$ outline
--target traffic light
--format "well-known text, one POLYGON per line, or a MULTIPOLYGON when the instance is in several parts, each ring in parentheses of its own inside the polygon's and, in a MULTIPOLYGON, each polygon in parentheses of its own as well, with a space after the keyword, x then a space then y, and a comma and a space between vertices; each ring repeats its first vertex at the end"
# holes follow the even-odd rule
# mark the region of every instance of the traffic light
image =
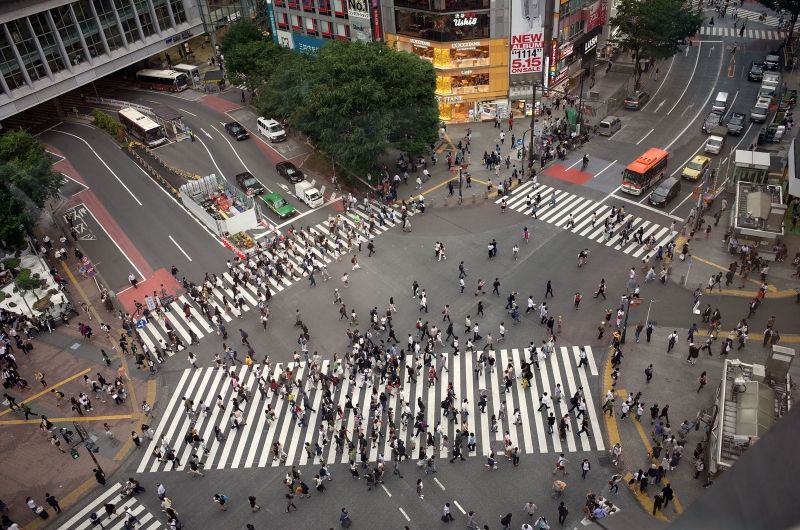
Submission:
POLYGON ((72 448, 70 453, 71 457, 75 460, 79 459, 80 455, 78 450, 76 448, 72 448))

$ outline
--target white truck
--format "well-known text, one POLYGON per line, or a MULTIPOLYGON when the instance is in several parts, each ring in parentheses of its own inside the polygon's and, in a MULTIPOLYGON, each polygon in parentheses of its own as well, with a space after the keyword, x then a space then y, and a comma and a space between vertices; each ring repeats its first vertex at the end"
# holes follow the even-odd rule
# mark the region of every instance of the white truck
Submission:
POLYGON ((781 81, 781 75, 777 72, 764 72, 762 80, 762 84, 759 91, 759 97, 767 97, 774 98, 778 93, 781 81))
POLYGON ((304 180, 295 184, 295 195, 310 207, 315 208, 321 206, 323 203, 323 198, 320 192, 309 182, 304 180))

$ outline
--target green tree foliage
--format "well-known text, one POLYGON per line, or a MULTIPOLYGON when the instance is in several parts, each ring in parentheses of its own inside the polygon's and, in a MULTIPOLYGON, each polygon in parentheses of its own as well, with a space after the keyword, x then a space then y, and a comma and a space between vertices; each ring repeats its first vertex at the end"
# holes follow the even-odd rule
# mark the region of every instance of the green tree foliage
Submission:
POLYGON ((98 109, 92 109, 92 116, 94 120, 94 124, 99 128, 103 130, 120 142, 124 141, 125 137, 125 131, 123 125, 108 114, 98 109))
POLYGON ((0 137, 0 245, 9 250, 17 250, 26 247, 26 238, 24 228, 32 226, 34 209, 43 207, 48 199, 56 195, 64 177, 52 170, 52 161, 45 151, 43 145, 38 138, 20 130, 7 132, 0 137))
POLYGON ((758 0, 761 4, 775 11, 783 10, 789 13, 790 16, 789 33, 786 39, 787 43, 792 42, 792 38, 795 24, 797 21, 800 14, 800 0, 758 0))
POLYGON ((438 125, 438 107, 434 97, 435 75, 431 64, 409 53, 393 50, 380 43, 334 41, 326 44, 315 54, 298 53, 279 47, 248 30, 251 40, 244 43, 238 30, 224 49, 229 72, 247 79, 247 84, 253 91, 253 104, 262 115, 289 119, 294 127, 309 137, 316 147, 350 171, 362 175, 372 170, 378 158, 389 148, 395 148, 413 155, 423 152, 426 145, 436 140, 438 125))
POLYGON ((642 70, 639 59, 662 59, 670 57, 680 51, 687 38, 697 33, 702 23, 702 16, 686 8, 684 0, 620 0, 617 4, 617 13, 608 23, 619 28, 617 35, 609 40, 618 44, 625 50, 632 53, 635 64, 635 90, 639 89, 642 70))
POLYGON ((229 25, 220 41, 220 50, 225 57, 227 63, 229 59, 228 55, 241 45, 254 42, 263 41, 264 37, 260 30, 250 21, 245 20, 229 25))

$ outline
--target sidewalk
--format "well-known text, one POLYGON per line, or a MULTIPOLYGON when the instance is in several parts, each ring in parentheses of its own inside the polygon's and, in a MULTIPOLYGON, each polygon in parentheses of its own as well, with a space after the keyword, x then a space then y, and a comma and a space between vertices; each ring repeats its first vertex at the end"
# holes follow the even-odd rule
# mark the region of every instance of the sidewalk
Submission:
MULTIPOLYGON (((70 281, 71 301, 81 314, 71 317, 69 326, 60 325, 51 334, 44 328, 33 341, 33 350, 28 356, 14 348, 21 376, 28 380, 31 388, 26 390, 15 387, 6 391, 20 403, 25 402, 36 415, 26 421, 23 413, 3 407, 0 411, 0 450, 3 454, 2 481, 6 485, 2 499, 9 507, 8 516, 27 529, 44 527, 45 521, 35 518, 24 502, 28 495, 49 510, 51 518, 57 514, 44 502, 45 492, 58 498, 62 509, 66 509, 98 485, 92 471, 95 465, 76 432, 75 422, 79 423, 100 450, 95 455, 108 481, 132 447, 131 431, 140 431, 142 416, 139 405, 143 399, 152 404, 156 398, 156 381, 137 371, 129 372, 127 359, 120 357, 113 342, 120 330, 114 330, 109 337, 100 328, 100 318, 116 329, 118 320, 100 303, 100 294, 93 280, 76 274, 78 264, 70 248, 67 262, 51 261, 61 275, 70 281), (127 400, 118 405, 108 396, 103 402, 85 382, 84 375, 96 381, 101 374, 109 383, 119 376, 126 380, 127 400), (82 393, 87 393, 94 409, 81 415, 71 409, 70 399, 82 393), (41 416, 46 416, 54 425, 52 433, 60 439, 64 455, 50 442, 51 433, 40 429, 41 416), (83 339, 77 328, 79 321, 93 328, 92 340, 83 339), (34 379, 34 371, 42 372, 48 385, 44 387, 34 379), (72 432, 72 444, 68 443, 59 432, 62 427, 72 432), (51 389, 57 389, 65 394, 64 402, 59 404, 51 389), (104 348, 112 362, 109 367, 102 361, 100 348, 104 348), (76 445, 80 456, 74 460, 70 457, 70 448, 76 445), (103 423, 108 423, 115 439, 107 437, 103 423), (80 302, 89 304, 89 315, 81 309, 80 302)), ((40 221, 39 235, 46 233, 56 242, 61 234, 50 218, 40 221)))

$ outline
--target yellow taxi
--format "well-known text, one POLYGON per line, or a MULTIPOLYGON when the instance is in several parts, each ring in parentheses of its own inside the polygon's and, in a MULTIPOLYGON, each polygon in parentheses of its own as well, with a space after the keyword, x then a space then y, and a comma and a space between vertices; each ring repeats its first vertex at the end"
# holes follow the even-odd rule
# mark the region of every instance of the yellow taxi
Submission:
POLYGON ((709 167, 711 160, 709 157, 701 155, 697 155, 684 167, 681 176, 686 179, 696 181, 703 177, 709 167))

